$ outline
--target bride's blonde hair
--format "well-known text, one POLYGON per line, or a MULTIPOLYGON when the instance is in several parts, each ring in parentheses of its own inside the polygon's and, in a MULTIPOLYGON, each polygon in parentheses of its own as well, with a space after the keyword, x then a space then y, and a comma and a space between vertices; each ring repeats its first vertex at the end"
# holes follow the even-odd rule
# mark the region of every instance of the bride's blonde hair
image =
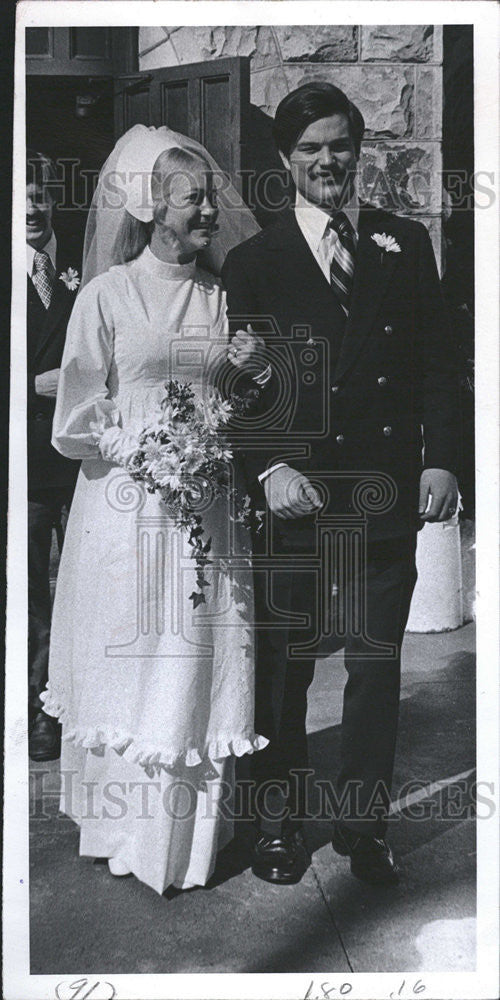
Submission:
POLYGON ((154 165, 151 177, 151 190, 153 201, 153 213, 154 221, 163 224, 168 205, 168 197, 172 178, 178 175, 189 174, 190 169, 201 163, 208 173, 213 173, 210 164, 200 154, 177 147, 172 147, 160 153, 154 165))
POLYGON ((121 264, 136 259, 150 243, 154 222, 143 222, 132 216, 129 212, 125 211, 122 221, 116 235, 115 244, 113 248, 113 257, 117 264, 121 264))
POLYGON ((178 147, 173 147, 161 153, 155 162, 151 178, 151 190, 153 198, 153 222, 143 222, 136 218, 126 211, 116 236, 114 252, 114 258, 117 263, 124 263, 136 259, 150 243, 155 222, 163 223, 168 206, 168 193, 172 177, 180 173, 185 173, 196 164, 202 163, 206 168, 207 172, 212 172, 210 165, 202 156, 178 147))

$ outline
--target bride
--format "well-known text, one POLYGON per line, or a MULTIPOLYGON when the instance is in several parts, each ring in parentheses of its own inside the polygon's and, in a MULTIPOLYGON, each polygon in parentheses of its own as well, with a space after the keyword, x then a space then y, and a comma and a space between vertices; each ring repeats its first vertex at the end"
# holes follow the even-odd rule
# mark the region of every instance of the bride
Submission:
POLYGON ((205 884, 213 871, 218 850, 232 838, 231 802, 235 757, 261 749, 268 741, 254 732, 253 591, 247 532, 231 520, 225 501, 219 500, 203 512, 204 528, 213 541, 207 602, 194 610, 189 600, 196 576, 185 533, 173 527, 164 503, 133 480, 125 469, 141 430, 153 420, 171 377, 190 384, 200 400, 227 353, 228 329, 220 280, 197 264, 198 253, 217 271, 227 250, 259 228, 233 189, 222 192, 231 207, 218 213, 215 197, 215 163, 200 145, 166 128, 152 129, 137 125, 121 139, 102 170, 87 225, 83 281, 69 325, 60 378, 52 443, 64 456, 82 461, 60 564, 53 616, 48 688, 44 695, 44 711, 62 721, 61 808, 80 825, 80 855, 107 858, 113 875, 132 873, 160 894, 170 885, 181 888, 205 884))

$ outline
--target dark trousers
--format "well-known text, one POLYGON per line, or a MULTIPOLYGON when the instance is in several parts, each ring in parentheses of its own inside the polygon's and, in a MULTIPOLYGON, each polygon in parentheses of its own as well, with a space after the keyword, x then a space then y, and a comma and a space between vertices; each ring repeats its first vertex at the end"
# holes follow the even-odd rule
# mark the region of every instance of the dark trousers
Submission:
POLYGON ((51 602, 49 573, 52 532, 55 527, 60 552, 74 487, 54 487, 45 489, 29 490, 28 495, 28 709, 30 722, 43 706, 39 696, 47 685, 51 614, 51 602))
MULTIPOLYGON (((353 829, 383 837, 386 827, 394 760, 399 706, 401 646, 416 578, 415 558, 416 534, 367 544, 365 560, 346 567, 342 579, 337 580, 336 614, 339 619, 335 649, 344 647, 347 678, 344 693, 340 767, 334 793, 343 820, 353 829)), ((306 733, 307 692, 314 675, 314 646, 309 643, 308 656, 301 658, 300 645, 308 644, 308 637, 317 638, 325 585, 318 585, 318 572, 300 569, 308 550, 307 533, 301 538, 300 529, 285 527, 282 542, 273 541, 273 553, 291 557, 290 569, 268 569, 256 559, 255 581, 257 625, 256 729, 270 738, 270 747, 251 756, 251 770, 256 789, 254 812, 263 831, 276 835, 300 823, 309 814, 305 788, 315 779, 309 770, 306 733), (293 615, 307 615, 310 625, 293 624, 293 615), (293 561, 294 550, 298 556, 296 566, 293 561)))

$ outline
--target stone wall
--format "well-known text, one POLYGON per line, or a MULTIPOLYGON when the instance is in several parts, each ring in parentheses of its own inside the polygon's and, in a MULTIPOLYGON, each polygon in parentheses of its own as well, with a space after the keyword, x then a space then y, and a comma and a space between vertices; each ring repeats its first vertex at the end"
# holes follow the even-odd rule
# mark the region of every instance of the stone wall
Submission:
POLYGON ((273 116, 279 101, 291 90, 311 79, 329 80, 343 89, 360 109, 367 124, 361 164, 361 192, 364 197, 399 213, 420 217, 429 227, 438 259, 441 260, 441 213, 442 45, 442 27, 433 25, 398 25, 353 26, 334 25, 330 26, 148 27, 139 29, 139 67, 144 70, 239 55, 250 57, 251 68, 251 102, 264 115, 273 116))

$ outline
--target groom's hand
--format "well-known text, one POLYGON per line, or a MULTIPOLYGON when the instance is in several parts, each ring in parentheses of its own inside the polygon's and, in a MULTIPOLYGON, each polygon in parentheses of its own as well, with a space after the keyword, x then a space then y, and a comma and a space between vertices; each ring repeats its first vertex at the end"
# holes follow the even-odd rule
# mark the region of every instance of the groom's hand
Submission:
POLYGON ((452 473, 442 469, 427 469, 422 472, 420 483, 419 512, 422 521, 437 522, 447 521, 456 513, 458 505, 458 487, 456 478, 452 473))
POLYGON ((284 465, 271 472, 266 478, 263 483, 266 498, 269 508, 278 518, 287 519, 302 517, 309 515, 321 507, 321 500, 319 494, 307 478, 299 472, 288 466, 284 465))
POLYGON ((232 338, 228 351, 228 360, 236 367, 253 376, 257 376, 263 372, 268 365, 268 361, 265 350, 265 342, 263 338, 254 333, 249 323, 246 330, 238 330, 232 338))

